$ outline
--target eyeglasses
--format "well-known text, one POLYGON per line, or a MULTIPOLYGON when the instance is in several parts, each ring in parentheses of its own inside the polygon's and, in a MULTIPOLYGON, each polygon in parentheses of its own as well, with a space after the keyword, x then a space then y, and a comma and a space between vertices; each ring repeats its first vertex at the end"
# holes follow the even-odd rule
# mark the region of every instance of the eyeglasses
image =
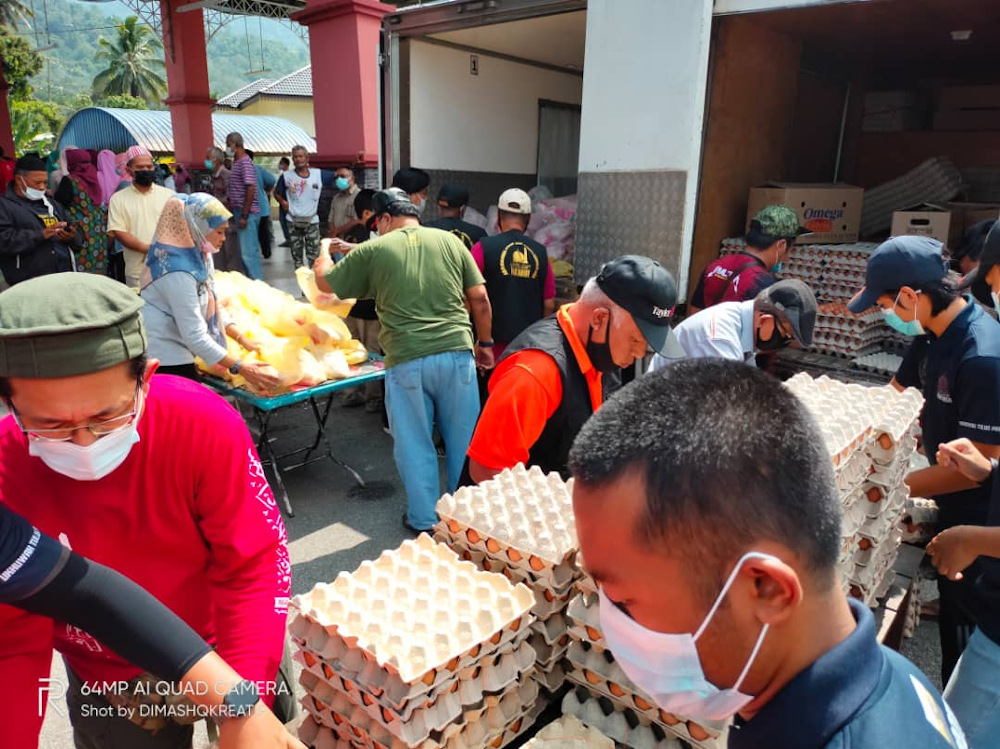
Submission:
POLYGON ((20 429, 31 441, 40 442, 66 442, 72 440, 75 432, 82 429, 86 429, 93 435, 98 438, 106 436, 125 430, 133 425, 140 412, 140 396, 142 392, 142 381, 138 379, 133 400, 133 409, 129 412, 109 419, 75 427, 48 429, 27 429, 24 425, 12 402, 8 402, 13 418, 20 429))

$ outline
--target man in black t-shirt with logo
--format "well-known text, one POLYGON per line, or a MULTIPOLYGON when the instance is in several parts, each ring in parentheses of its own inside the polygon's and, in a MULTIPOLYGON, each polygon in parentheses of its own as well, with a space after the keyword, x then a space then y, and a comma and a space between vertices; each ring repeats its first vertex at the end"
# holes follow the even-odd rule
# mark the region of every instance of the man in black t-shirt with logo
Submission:
POLYGON ((459 238, 470 250, 478 242, 487 236, 486 230, 462 219, 470 198, 468 189, 463 185, 456 183, 445 183, 440 189, 437 200, 440 218, 425 225, 431 228, 437 228, 450 232, 459 238))
POLYGON ((0 199, 0 290, 25 280, 47 274, 75 270, 72 250, 80 245, 75 227, 67 222, 64 210, 46 195, 47 173, 44 161, 34 152, 23 156, 17 160, 13 179, 0 199))
POLYGON ((545 246, 525 234, 531 215, 531 200, 523 190, 511 187, 501 195, 498 202, 498 220, 500 233, 491 237, 486 237, 472 247, 472 254, 486 281, 487 292, 493 306, 494 357, 499 357, 508 344, 532 323, 555 312, 555 283, 545 246))

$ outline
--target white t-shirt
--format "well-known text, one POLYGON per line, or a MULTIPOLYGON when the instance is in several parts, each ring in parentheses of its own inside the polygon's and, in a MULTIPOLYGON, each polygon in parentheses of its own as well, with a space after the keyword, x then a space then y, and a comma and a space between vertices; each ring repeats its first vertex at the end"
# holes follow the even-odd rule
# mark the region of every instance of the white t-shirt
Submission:
POLYGON ((289 218, 300 217, 312 217, 311 223, 318 223, 318 208, 322 186, 322 177, 320 169, 310 168, 308 177, 301 177, 293 169, 283 172, 286 191, 286 198, 289 204, 288 213, 289 218))
MULTIPOLYGON (((674 328, 674 333, 684 349, 689 359, 704 358, 720 358, 752 363, 754 348, 754 299, 741 302, 723 302, 701 310, 685 320, 674 328)), ((649 371, 655 371, 668 365, 672 360, 656 354, 650 364, 649 371)))

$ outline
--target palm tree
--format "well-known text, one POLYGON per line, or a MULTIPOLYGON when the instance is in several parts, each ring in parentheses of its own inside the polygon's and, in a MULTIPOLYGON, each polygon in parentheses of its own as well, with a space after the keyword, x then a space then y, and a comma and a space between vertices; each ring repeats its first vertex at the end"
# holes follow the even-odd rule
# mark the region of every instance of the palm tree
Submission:
POLYGON ((148 25, 139 24, 137 16, 132 15, 117 25, 117 39, 110 41, 102 37, 98 42, 100 48, 94 57, 100 61, 107 61, 108 67, 93 79, 93 96, 95 100, 101 97, 126 94, 140 98, 152 103, 162 98, 168 86, 162 73, 165 69, 162 44, 148 25))
POLYGON ((0 0, 0 27, 6 27, 11 29, 15 29, 22 25, 26 25, 29 19, 33 17, 31 9, 20 0, 0 0))

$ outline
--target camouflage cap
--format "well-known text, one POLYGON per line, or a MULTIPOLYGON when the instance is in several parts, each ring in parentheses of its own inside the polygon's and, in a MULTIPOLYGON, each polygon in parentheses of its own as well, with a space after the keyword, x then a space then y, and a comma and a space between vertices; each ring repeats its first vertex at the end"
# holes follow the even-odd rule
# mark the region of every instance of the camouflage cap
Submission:
POLYGON ((770 205, 761 209, 752 220, 759 224, 761 232, 767 236, 777 239, 790 238, 811 232, 800 226, 797 213, 786 205, 770 205))

